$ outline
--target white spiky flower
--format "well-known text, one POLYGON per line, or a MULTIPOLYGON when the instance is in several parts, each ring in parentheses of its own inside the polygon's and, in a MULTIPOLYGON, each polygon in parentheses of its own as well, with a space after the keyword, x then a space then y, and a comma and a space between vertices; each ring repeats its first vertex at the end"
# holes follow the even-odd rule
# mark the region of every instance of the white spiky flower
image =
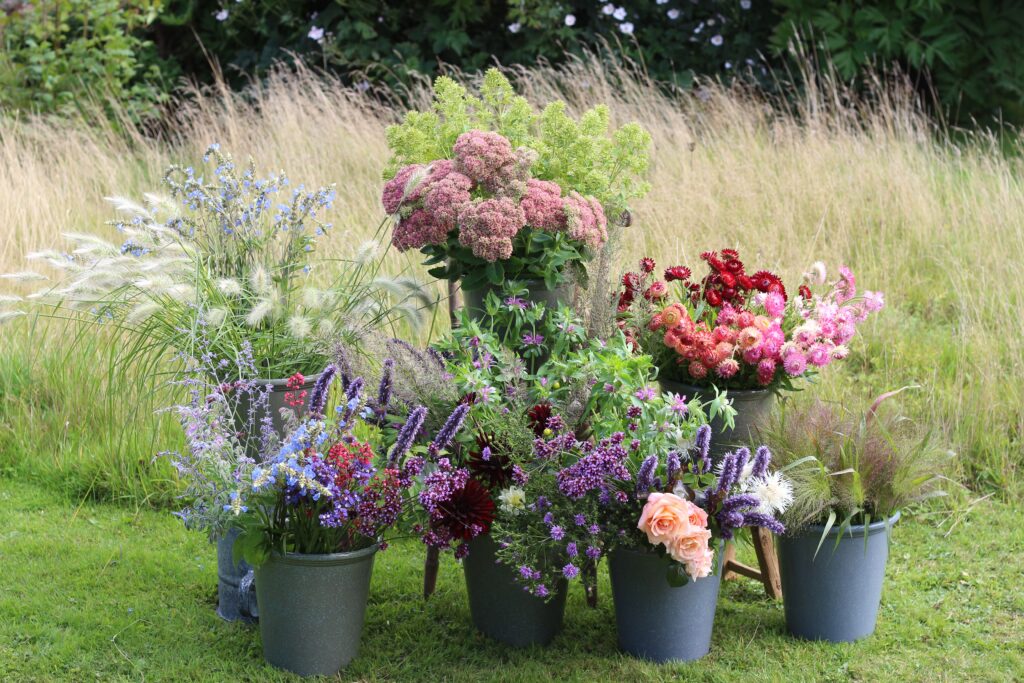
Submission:
POLYGON ((15 318, 26 315, 24 311, 0 311, 0 323, 6 322, 15 318))
POLYGON ((162 307, 157 303, 152 301, 146 301, 135 307, 125 318, 126 322, 132 324, 143 321, 148 318, 162 307))
POLYGON ((226 320, 228 312, 225 308, 216 307, 210 309, 205 312, 205 322, 211 327, 220 327, 226 320))
POLYGON ((827 272, 825 264, 821 261, 816 261, 811 266, 808 272, 804 274, 804 279, 807 284, 823 285, 827 278, 827 272))
POLYGON ((300 340, 305 338, 310 334, 312 327, 308 319, 300 315, 296 315, 289 318, 288 322, 289 330, 293 337, 300 340))
POLYGON ((47 278, 43 275, 33 271, 18 271, 20 272, 8 273, 0 275, 0 278, 9 280, 22 282, 47 280, 47 278))
POLYGON ((317 309, 323 304, 323 297, 320 290, 313 288, 304 288, 302 291, 302 301, 304 306, 308 309, 317 309))
POLYGON ((272 280, 269 273, 263 266, 257 265, 250 274, 250 282, 254 290, 261 294, 269 293, 272 288, 272 280))
POLYGON ((217 289, 226 296, 239 296, 243 291, 241 283, 234 279, 230 278, 222 278, 216 281, 216 285, 217 289))
POLYGON ((756 496, 761 501, 760 512, 767 514, 782 514, 793 501, 793 488, 791 482, 782 473, 774 471, 750 482, 750 493, 756 496))
POLYGON ((329 318, 323 318, 319 320, 317 328, 320 335, 327 337, 333 335, 336 329, 336 326, 333 320, 329 318))
POLYGON ((273 310, 273 303, 269 300, 265 299, 258 302, 249 313, 246 317, 246 323, 251 327, 257 327, 270 315, 273 310))

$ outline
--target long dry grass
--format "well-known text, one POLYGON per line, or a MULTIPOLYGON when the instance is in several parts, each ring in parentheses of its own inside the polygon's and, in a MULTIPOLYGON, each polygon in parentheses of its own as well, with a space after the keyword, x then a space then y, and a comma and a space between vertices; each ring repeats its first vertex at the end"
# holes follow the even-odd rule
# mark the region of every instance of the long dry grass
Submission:
MULTIPOLYGON (((738 246, 747 259, 796 279, 812 260, 849 264, 867 288, 884 290, 889 306, 854 345, 858 352, 841 368, 830 369, 816 391, 854 404, 881 390, 914 383, 922 386, 906 407, 944 433, 956 455, 954 469, 980 488, 1006 487, 1016 483, 1024 434, 1024 328, 1020 312, 1024 282, 1024 195, 1020 158, 1005 154, 985 135, 950 137, 932 125, 900 86, 884 86, 871 101, 850 99, 836 83, 820 78, 795 106, 774 106, 752 93, 710 84, 691 95, 666 95, 637 74, 583 60, 558 68, 511 69, 519 88, 538 106, 558 97, 578 111, 600 102, 609 103, 616 124, 637 120, 653 134, 651 193, 634 207, 634 225, 622 243, 622 265, 648 254, 662 262, 695 263, 702 249, 738 246)), ((157 188, 162 169, 170 161, 197 160, 208 142, 216 141, 238 158, 252 156, 263 169, 279 167, 307 185, 334 182, 339 186, 333 245, 342 253, 379 225, 380 171, 388 154, 383 130, 401 114, 397 106, 306 72, 282 72, 241 96, 217 89, 192 93, 160 139, 115 133, 109 128, 43 121, 0 122, 0 271, 18 270, 26 250, 55 244, 64 230, 102 231, 112 213, 102 198, 113 193, 130 195, 157 188)), ((0 415, 0 469, 37 474, 91 472, 89 483, 105 480, 104 492, 149 493, 139 482, 159 475, 138 452, 113 452, 80 438, 80 453, 68 453, 59 441, 62 433, 120 428, 117 405, 87 413, 88 425, 69 419, 95 389, 68 385, 60 359, 66 335, 21 327, 7 332, 0 353, 0 386, 5 393, 0 415)), ((83 366, 78 380, 119 392, 98 370, 107 347, 97 342, 66 360, 83 366)), ((427 89, 407 94, 414 102, 429 102, 427 89)))

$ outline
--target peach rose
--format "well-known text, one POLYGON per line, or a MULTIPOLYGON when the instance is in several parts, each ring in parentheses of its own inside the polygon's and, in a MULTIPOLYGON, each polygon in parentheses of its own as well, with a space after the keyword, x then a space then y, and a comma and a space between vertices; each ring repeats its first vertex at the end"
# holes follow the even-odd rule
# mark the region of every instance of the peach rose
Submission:
POLYGON ((690 526, 691 532, 678 537, 667 547, 672 558, 684 565, 687 573, 694 579, 705 577, 710 574, 713 563, 713 551, 709 546, 712 535, 709 529, 690 526))
POLYGON ((637 528, 647 534, 648 540, 652 545, 663 543, 668 547, 672 541, 689 533, 691 512, 689 508, 690 502, 671 493, 660 493, 656 492, 650 494, 644 507, 637 528))

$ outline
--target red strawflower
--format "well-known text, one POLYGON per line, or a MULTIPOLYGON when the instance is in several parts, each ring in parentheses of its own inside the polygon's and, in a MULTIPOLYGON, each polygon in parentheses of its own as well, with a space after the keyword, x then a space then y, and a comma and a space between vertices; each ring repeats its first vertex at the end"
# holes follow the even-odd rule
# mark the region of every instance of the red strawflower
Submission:
POLYGON ((622 276, 622 284, 626 292, 633 294, 640 288, 642 279, 638 273, 628 272, 622 276))
POLYGON ((668 293, 666 284, 662 281, 658 280, 650 285, 643 295, 647 300, 652 301, 663 299, 668 293))
POLYGON ((753 282, 757 290, 763 292, 776 292, 782 295, 785 301, 788 297, 785 288, 780 278, 774 274, 768 271, 759 271, 752 276, 753 282))
POLYGON ((467 541, 479 534, 488 532, 494 519, 495 504, 487 489, 475 479, 470 478, 462 489, 453 492, 448 500, 439 507, 443 516, 438 525, 446 528, 452 537, 467 541))
POLYGON ((723 301, 722 297, 719 292, 713 289, 708 289, 705 293, 705 299, 708 303, 710 305, 714 307, 718 307, 722 305, 723 301))
POLYGON ((806 285, 801 285, 798 290, 799 295, 806 300, 810 300, 812 298, 812 294, 810 288, 806 285))
POLYGON ((653 272, 656 266, 655 262, 652 258, 648 257, 643 257, 640 261, 640 269, 645 273, 649 273, 653 272))
POLYGON ((665 281, 670 282, 678 280, 685 281, 691 277, 691 273, 690 269, 684 266, 674 266, 665 270, 664 275, 665 281))

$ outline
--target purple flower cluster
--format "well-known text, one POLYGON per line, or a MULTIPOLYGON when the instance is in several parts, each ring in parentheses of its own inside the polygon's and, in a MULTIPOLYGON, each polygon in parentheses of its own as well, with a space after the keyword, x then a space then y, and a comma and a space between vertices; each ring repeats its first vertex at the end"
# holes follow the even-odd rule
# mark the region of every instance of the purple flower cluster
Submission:
POLYGON ((577 462, 558 472, 557 477, 559 491, 570 498, 579 499, 591 491, 597 490, 607 493, 609 480, 627 481, 631 479, 631 474, 626 466, 627 452, 622 446, 625 435, 619 433, 600 441, 596 446, 586 441, 579 445, 582 455, 577 462))

